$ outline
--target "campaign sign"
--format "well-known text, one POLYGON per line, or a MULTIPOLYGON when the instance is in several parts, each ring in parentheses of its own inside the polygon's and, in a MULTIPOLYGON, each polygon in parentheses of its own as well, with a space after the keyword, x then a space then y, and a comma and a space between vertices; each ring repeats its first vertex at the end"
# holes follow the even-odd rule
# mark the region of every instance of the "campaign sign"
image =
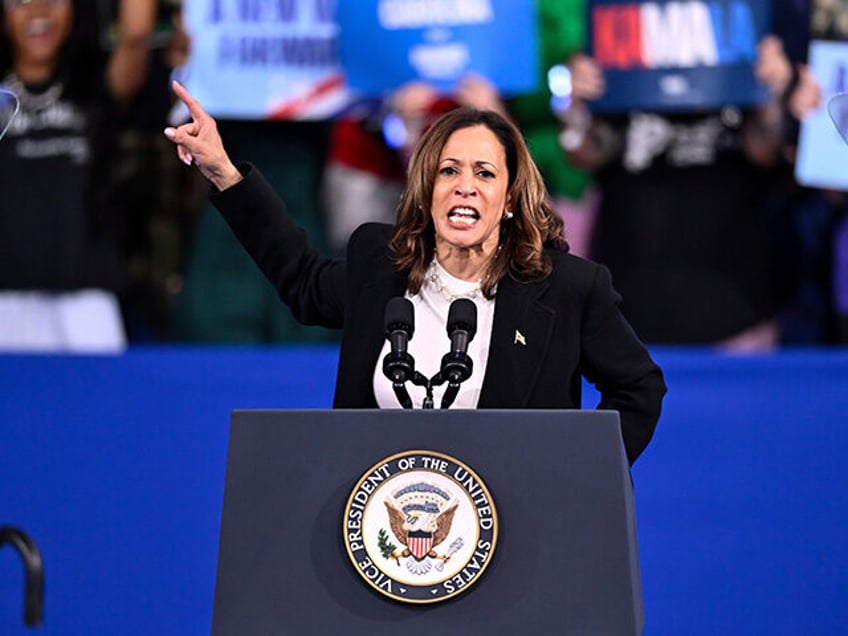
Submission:
POLYGON ((322 119, 337 112, 346 104, 347 94, 338 53, 338 27, 335 11, 335 0, 184 0, 186 27, 192 37, 192 55, 184 77, 187 88, 211 114, 221 117, 252 119, 322 119))
POLYGON ((536 87, 537 72, 535 10, 533 0, 359 0, 339 3, 337 9, 340 32, 341 55, 350 88, 365 95, 381 95, 408 81, 417 80, 427 81, 443 92, 450 92, 464 75, 474 72, 487 78, 505 94, 516 94, 531 91, 536 87))
POLYGON ((834 96, 848 92, 848 42, 814 40, 810 46, 808 59, 810 67, 822 89, 822 106, 802 120, 798 144, 798 153, 796 163, 796 178, 801 185, 848 191, 848 146, 838 131, 848 129, 848 111, 839 100, 829 112, 826 106, 834 96))
POLYGON ((629 2, 618 0, 590 0, 588 7, 590 52, 604 71, 607 87, 606 94, 592 104, 592 109, 599 112, 621 112, 631 110, 674 111, 693 111, 732 105, 747 106, 764 102, 768 97, 767 90, 755 80, 753 69, 758 41, 768 32, 771 17, 767 0, 708 0, 629 2))

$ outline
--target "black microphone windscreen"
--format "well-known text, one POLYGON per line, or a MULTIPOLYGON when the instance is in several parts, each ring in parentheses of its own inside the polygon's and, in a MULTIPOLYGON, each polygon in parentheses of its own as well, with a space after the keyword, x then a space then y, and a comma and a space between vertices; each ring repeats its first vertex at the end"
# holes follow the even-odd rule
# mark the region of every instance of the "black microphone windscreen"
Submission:
POLYGON ((394 297, 387 303, 385 311, 385 319, 384 323, 387 334, 398 329, 405 331, 411 339, 414 329, 414 309, 410 300, 404 297, 394 297))
POLYGON ((477 320, 477 308, 474 302, 466 298, 461 298, 452 302, 449 308, 447 324, 447 331, 449 338, 457 328, 468 332, 469 341, 473 337, 476 332, 477 320))

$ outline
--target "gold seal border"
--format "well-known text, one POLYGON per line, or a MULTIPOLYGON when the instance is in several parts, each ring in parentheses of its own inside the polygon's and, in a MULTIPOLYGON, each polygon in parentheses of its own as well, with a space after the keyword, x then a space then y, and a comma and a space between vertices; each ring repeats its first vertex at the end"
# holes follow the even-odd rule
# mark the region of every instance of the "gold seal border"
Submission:
MULTIPOLYGON (((349 558, 356 572, 367 584, 388 598, 405 603, 414 604, 430 604, 447 600, 465 592, 480 579, 488 567, 496 550, 499 526, 496 505, 484 481, 468 465, 445 453, 429 450, 409 450, 396 453, 377 462, 368 468, 352 489, 344 509, 342 524, 342 539, 349 558), (492 512, 493 525, 492 530, 491 546, 488 557, 475 577, 469 582, 449 594, 430 599, 412 599, 390 593, 377 585, 363 573, 349 545, 347 522, 354 496, 366 479, 381 466, 404 457, 422 455, 437 457, 448 460, 467 471, 481 488, 485 494, 492 512)), ((444 475, 458 485, 466 495, 470 494, 452 475, 444 475)), ((375 564, 376 568, 396 584, 400 583, 375 564)), ((416 468, 415 471, 436 472, 428 469, 416 468)), ((389 478, 402 473, 393 473, 389 478)), ((369 494, 369 505, 372 498, 369 494)), ((480 517, 478 512, 477 517, 479 523, 480 517)), ((478 507, 474 505, 475 513, 478 507)))

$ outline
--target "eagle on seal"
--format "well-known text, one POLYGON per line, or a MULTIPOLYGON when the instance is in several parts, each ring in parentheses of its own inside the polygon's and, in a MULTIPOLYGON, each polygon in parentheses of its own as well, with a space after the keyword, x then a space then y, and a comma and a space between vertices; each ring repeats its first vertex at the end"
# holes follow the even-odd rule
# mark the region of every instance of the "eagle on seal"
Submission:
POLYGON ((454 517, 459 504, 455 503, 442 512, 435 506, 410 506, 405 512, 397 508, 388 498, 384 502, 388 512, 391 530, 397 539, 407 547, 401 552, 393 551, 388 558, 393 558, 400 565, 400 558, 412 557, 419 562, 427 558, 441 559, 446 562, 450 557, 438 555, 434 548, 443 542, 449 535, 454 517))

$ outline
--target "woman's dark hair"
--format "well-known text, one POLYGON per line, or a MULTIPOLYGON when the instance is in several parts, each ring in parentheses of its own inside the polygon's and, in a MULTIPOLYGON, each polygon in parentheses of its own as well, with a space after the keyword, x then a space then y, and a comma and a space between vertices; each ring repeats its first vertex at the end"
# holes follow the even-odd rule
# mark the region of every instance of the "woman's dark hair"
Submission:
POLYGON ((553 212, 548 202, 544 182, 522 135, 515 125, 493 111, 459 108, 442 116, 424 133, 410 159, 407 188, 397 209, 397 217, 390 245, 396 268, 401 271, 408 271, 409 291, 414 294, 420 290, 435 249, 435 231, 431 214, 432 193, 442 151, 450 136, 458 130, 476 126, 485 126, 494 134, 504 148, 508 173, 507 199, 513 218, 502 220, 499 233, 500 247, 483 278, 482 291, 487 298, 493 298, 498 280, 508 275, 520 280, 538 280, 550 274, 551 262, 543 248, 550 245, 567 251, 568 245, 563 235, 563 220, 553 212))

